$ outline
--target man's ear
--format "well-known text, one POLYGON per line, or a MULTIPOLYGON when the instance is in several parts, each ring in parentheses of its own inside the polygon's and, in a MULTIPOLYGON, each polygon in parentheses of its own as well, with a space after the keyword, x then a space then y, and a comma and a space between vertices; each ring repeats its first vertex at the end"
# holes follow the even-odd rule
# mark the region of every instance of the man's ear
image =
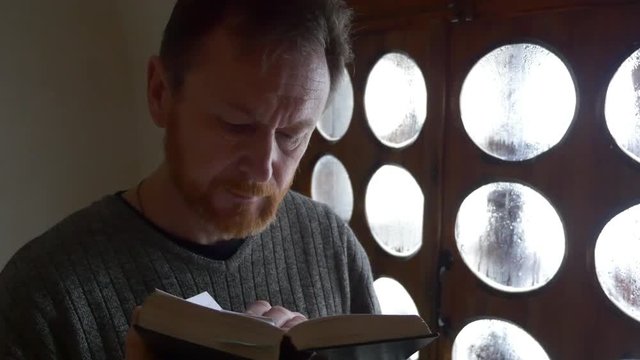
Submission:
POLYGON ((172 94, 167 72, 162 62, 158 56, 152 56, 148 62, 147 75, 147 97, 149 112, 155 124, 161 128, 166 128, 169 117, 172 98, 172 94))

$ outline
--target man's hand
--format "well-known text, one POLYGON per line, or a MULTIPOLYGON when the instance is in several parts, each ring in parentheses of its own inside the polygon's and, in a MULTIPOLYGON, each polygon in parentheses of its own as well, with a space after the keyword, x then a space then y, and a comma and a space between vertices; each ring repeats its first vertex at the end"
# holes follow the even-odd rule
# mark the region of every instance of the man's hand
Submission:
MULTIPOLYGON (((287 330, 307 320, 305 316, 297 312, 293 312, 279 306, 272 307, 267 301, 257 301, 249 306, 245 313, 250 315, 267 317, 272 319, 275 325, 283 329, 287 330)), ((138 333, 132 326, 128 332, 126 339, 125 350, 125 360, 153 360, 154 357, 152 353, 147 347, 138 333)), ((135 308, 132 318, 132 323, 134 323, 140 309, 135 308)))
MULTIPOLYGON (((147 347, 138 333, 133 326, 129 330, 126 338, 125 349, 125 360, 153 360, 154 358, 151 352, 147 347)), ((139 312, 139 308, 136 308, 132 316, 132 324, 135 323, 135 319, 137 318, 139 312)))
POLYGON ((307 320, 305 316, 297 312, 290 311, 280 306, 271 306, 267 301, 256 301, 246 309, 245 313, 250 315, 267 317, 272 319, 275 325, 285 330, 287 330, 307 320))

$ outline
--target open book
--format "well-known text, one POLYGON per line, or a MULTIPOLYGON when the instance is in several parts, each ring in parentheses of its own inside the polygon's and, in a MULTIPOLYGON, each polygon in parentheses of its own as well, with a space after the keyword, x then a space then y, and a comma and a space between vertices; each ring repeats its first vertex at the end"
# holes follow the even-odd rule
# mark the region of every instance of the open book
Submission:
POLYGON ((312 319, 297 325, 288 331, 282 330, 263 318, 221 310, 215 310, 157 290, 144 301, 133 324, 149 347, 161 358, 176 359, 302 359, 406 359, 437 337, 420 317, 412 315, 372 315, 361 314, 333 316, 312 319))

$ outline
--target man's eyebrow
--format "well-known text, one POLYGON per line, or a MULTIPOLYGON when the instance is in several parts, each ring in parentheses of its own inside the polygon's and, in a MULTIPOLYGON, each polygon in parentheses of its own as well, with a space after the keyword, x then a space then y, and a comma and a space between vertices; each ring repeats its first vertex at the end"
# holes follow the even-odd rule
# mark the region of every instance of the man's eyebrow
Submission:
POLYGON ((221 104, 223 108, 223 110, 228 111, 233 111, 231 112, 237 113, 253 121, 257 121, 257 119, 254 113, 247 107, 243 105, 238 103, 226 102, 221 102, 221 104))
MULTIPOLYGON (((223 106, 223 110, 229 110, 233 112, 237 113, 248 119, 255 122, 259 122, 259 120, 254 113, 248 107, 244 105, 239 103, 227 102, 220 102, 223 106)), ((296 131, 294 130, 302 130, 308 128, 315 128, 317 121, 311 118, 306 118, 291 124, 282 127, 296 131)))

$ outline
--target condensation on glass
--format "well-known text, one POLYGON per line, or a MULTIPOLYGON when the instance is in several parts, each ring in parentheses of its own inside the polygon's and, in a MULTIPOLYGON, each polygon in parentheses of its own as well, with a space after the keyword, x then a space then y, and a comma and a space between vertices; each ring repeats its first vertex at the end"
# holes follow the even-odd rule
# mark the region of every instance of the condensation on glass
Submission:
MULTIPOLYGON (((374 283, 374 289, 379 301, 382 314, 395 315, 393 314, 404 315, 420 315, 413 299, 405 287, 396 280, 388 277, 379 277, 374 283)), ((418 352, 410 357, 411 360, 416 360, 419 356, 418 352)))
POLYGON ((326 139, 330 141, 338 141, 345 135, 351 122, 354 106, 354 97, 352 83, 349 75, 345 68, 342 78, 337 85, 330 104, 325 111, 317 127, 320 134, 326 139))
POLYGON ((549 282, 559 269, 565 253, 565 239, 563 226, 559 216, 552 205, 536 191, 526 186, 515 183, 501 182, 486 185, 474 191, 464 200, 459 209, 455 225, 455 235, 458 249, 466 265, 483 281, 490 286, 505 292, 527 292, 541 287, 549 282))
POLYGON ((524 43, 503 46, 491 52, 478 61, 469 73, 463 85, 460 100, 461 115, 465 130, 476 145, 485 152, 500 159, 508 161, 521 161, 533 158, 545 152, 560 142, 566 133, 574 117, 576 106, 576 91, 572 77, 563 61, 545 48, 538 45, 524 43))
POLYGON ((595 265, 598 280, 605 293, 612 302, 625 313, 640 322, 640 205, 636 205, 617 215, 605 225, 598 238, 595 248, 595 265))
POLYGON ((365 202, 365 208, 368 224, 377 243, 386 251, 392 255, 400 257, 406 257, 415 254, 420 248, 422 244, 422 236, 424 205, 424 195, 419 185, 408 171, 398 166, 385 165, 374 174, 367 187, 365 202))
POLYGON ((381 310, 383 314, 394 314, 419 315, 418 310, 413 299, 404 286, 394 279, 387 277, 379 277, 374 283, 374 288, 379 300, 381 310))
POLYGON ((427 114, 427 91, 424 77, 416 63, 408 56, 398 53, 390 53, 385 55, 378 61, 369 74, 364 97, 365 110, 369 125, 375 135, 384 145, 394 148, 401 148, 409 145, 416 140, 425 122, 427 114))
POLYGON ((640 162, 640 49, 625 60, 613 77, 609 85, 606 97, 605 106, 605 115, 607 125, 611 134, 620 148, 635 160, 640 162))
POLYGON ((484 319, 470 323, 461 330, 454 341, 452 355, 452 360, 492 360, 496 359, 505 360, 544 360, 549 358, 545 351, 538 341, 533 338, 530 334, 518 326, 506 321, 495 319, 484 319))
POLYGON ((353 191, 349 175, 343 164, 335 157, 331 155, 324 155, 316 164, 312 173, 311 188, 311 195, 313 199, 326 204, 334 210, 339 217, 348 222, 351 218, 353 209, 353 191))

